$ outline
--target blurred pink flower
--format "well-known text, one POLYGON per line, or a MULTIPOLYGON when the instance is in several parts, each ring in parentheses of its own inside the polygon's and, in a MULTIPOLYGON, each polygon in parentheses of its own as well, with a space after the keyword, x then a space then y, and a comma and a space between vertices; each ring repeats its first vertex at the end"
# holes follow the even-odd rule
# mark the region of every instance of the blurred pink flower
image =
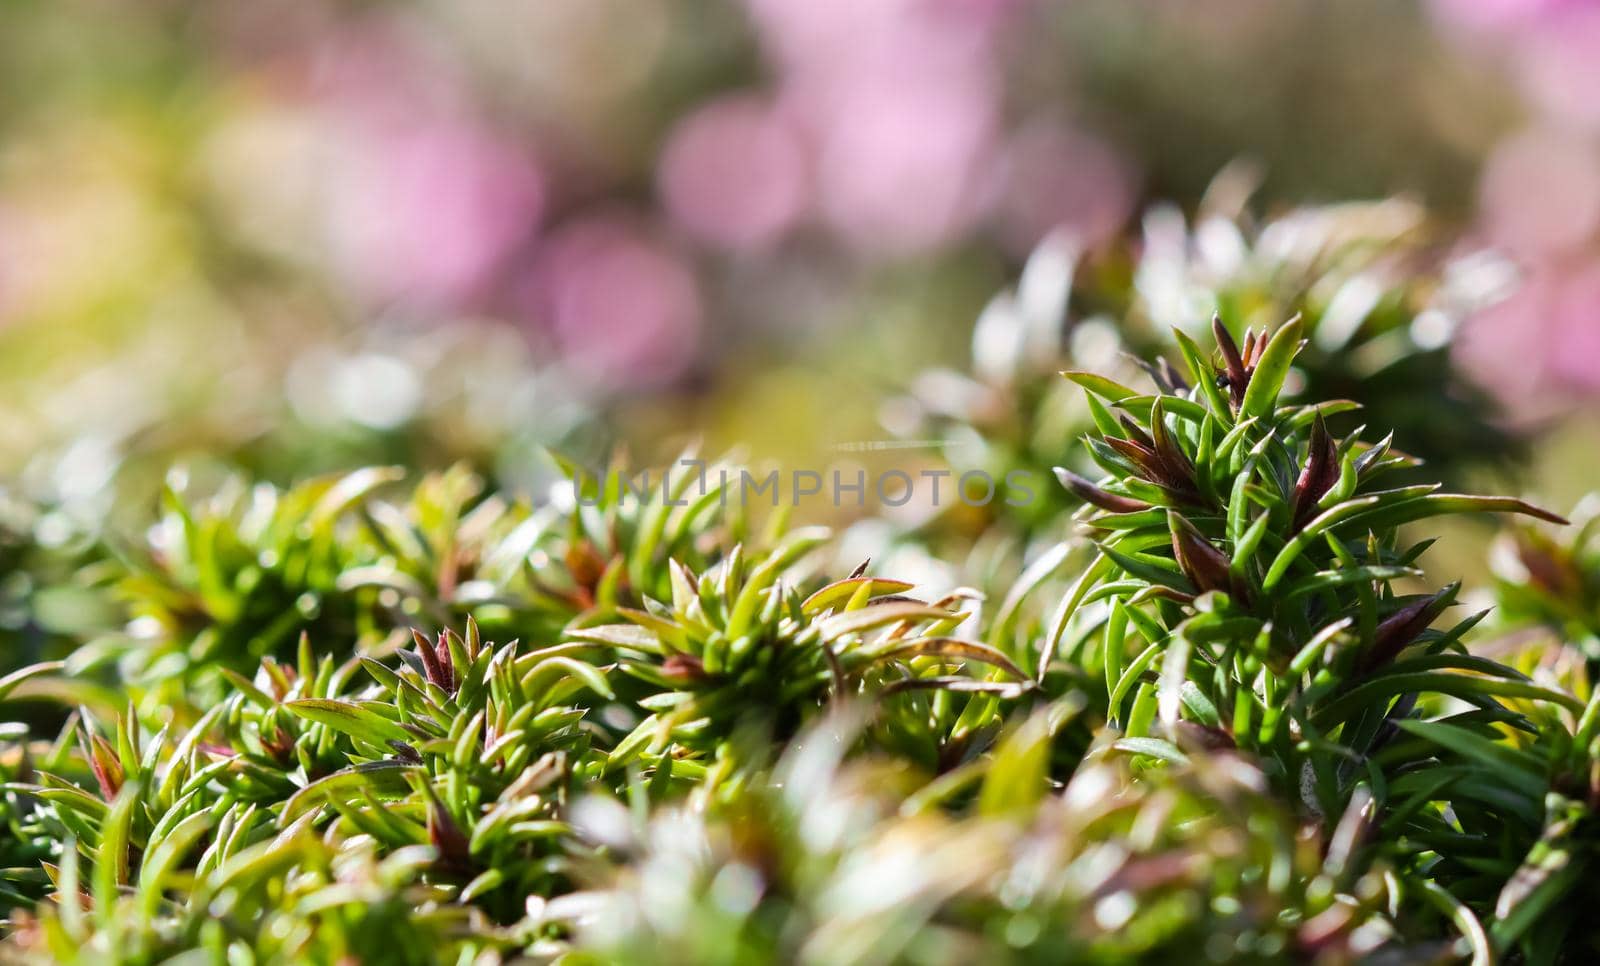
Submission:
POLYGON ((1501 142, 1486 161, 1480 183, 1480 221, 1490 239, 1510 252, 1524 267, 1525 279, 1516 293, 1469 322, 1457 347, 1460 358, 1522 415, 1559 413, 1563 396, 1600 392, 1600 262, 1594 257, 1600 234, 1600 5, 1594 0, 1433 0, 1433 11, 1444 23, 1471 31, 1471 39, 1505 56, 1532 109, 1536 125, 1501 142))
POLYGON ((1590 260, 1564 269, 1536 268, 1509 297, 1471 318, 1454 345, 1457 358, 1483 385, 1494 390, 1516 417, 1535 418, 1563 410, 1563 397, 1600 392, 1600 260, 1590 260))
POLYGON ((1032 0, 869 0, 746 0, 771 59, 786 73, 815 71, 903 59, 909 54, 922 62, 988 58, 995 33, 1009 15, 1032 0))
POLYGON ((1565 279, 1553 299, 1549 338, 1547 351, 1553 373, 1566 386, 1585 393, 1600 391, 1600 261, 1593 261, 1565 279))
POLYGON ((1553 286, 1552 279, 1536 275, 1528 278, 1506 298, 1472 317, 1459 333, 1453 348, 1456 359, 1480 384, 1494 392, 1507 407, 1515 410, 1513 415, 1526 418, 1538 414, 1549 387, 1546 361, 1540 348, 1544 343, 1553 286))
POLYGON ((1457 28, 1458 40, 1507 55, 1510 69, 1535 107, 1549 119, 1600 129, 1600 28, 1600 5, 1593 0, 1433 0, 1431 10, 1444 27, 1457 28))
POLYGON ((530 154, 479 119, 467 91, 448 63, 434 57, 394 25, 378 21, 337 33, 321 46, 306 67, 310 98, 321 112, 330 143, 324 222, 335 265, 361 296, 381 301, 396 300, 431 309, 457 309, 477 295, 513 250, 529 237, 540 219, 545 190, 542 172, 530 154))
POLYGON ((1040 120, 1029 123, 1009 139, 1006 147, 1004 187, 997 213, 999 236, 1013 252, 1026 253, 1053 230, 1067 228, 1082 242, 1090 245, 1114 235, 1127 220, 1136 198, 1128 165, 1112 148, 1095 137, 1060 123, 1040 120))
POLYGON ((1491 238, 1520 256, 1535 257, 1569 251, 1592 239, 1600 222, 1600 149, 1583 139, 1561 131, 1547 129, 1524 132, 1498 144, 1484 168, 1480 190, 1481 217, 1491 238))
POLYGON ((821 215, 840 235, 857 246, 890 254, 908 254, 947 242, 967 231, 986 209, 982 176, 990 164, 995 112, 986 93, 960 85, 911 83, 899 78, 885 77, 861 87, 829 117, 821 134, 818 176, 821 215))
POLYGON ((1600 6, 1591 1, 1582 4, 1568 3, 1537 22, 1519 39, 1516 62, 1518 76, 1529 96, 1551 117, 1591 129, 1600 128, 1600 6))
POLYGON ((16 251, 16 243, 13 238, 13 228, 9 223, 10 217, 4 206, 0 204, 0 324, 7 322, 16 297, 14 290, 18 285, 18 281, 14 277, 16 270, 14 263, 20 261, 20 253, 16 251))
POLYGON ((749 95, 735 95, 708 103, 678 123, 664 150, 658 172, 659 189, 667 210, 687 231, 705 242, 733 250, 759 250, 772 244, 794 224, 806 205, 808 188, 804 147, 796 130, 764 99, 749 95))
POLYGON ((695 356, 703 309, 693 270, 678 254, 622 216, 598 215, 562 227, 542 243, 532 272, 532 308, 537 321, 548 327, 564 359, 581 375, 612 388, 639 388, 666 382, 681 374, 695 356))
POLYGON ((431 306, 456 306, 470 299, 537 224, 544 190, 538 171, 525 155, 471 124, 447 118, 420 116, 405 123, 349 124, 345 129, 347 139, 337 153, 328 206, 328 228, 338 264, 364 293, 380 299, 395 298, 431 306))
POLYGON ((1489 30, 1517 26, 1574 5, 1574 0, 1432 0, 1431 7, 1436 16, 1448 24, 1474 30, 1489 30))
POLYGON ((779 99, 798 121, 815 156, 817 214, 822 222, 858 248, 890 255, 910 254, 951 241, 972 228, 992 207, 1000 99, 999 71, 994 61, 997 31, 1017 4, 1006 0, 881 0, 865 4, 853 0, 748 0, 753 19, 779 73, 779 99))

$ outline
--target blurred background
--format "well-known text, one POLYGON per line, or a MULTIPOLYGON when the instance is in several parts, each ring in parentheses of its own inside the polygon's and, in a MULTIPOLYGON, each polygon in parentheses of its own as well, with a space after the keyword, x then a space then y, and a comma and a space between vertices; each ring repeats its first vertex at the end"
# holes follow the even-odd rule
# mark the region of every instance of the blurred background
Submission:
MULTIPOLYGON (((275 482, 374 461, 436 467, 463 458, 513 489, 540 485, 547 445, 591 460, 622 444, 641 462, 668 457, 691 438, 797 464, 825 462, 840 444, 919 432, 902 399, 930 371, 971 369, 974 323, 1047 237, 1063 254, 1064 353, 1074 319, 1105 312, 1112 332, 1137 301, 1154 321, 1204 325, 1219 299, 1189 284, 1240 246, 1282 239, 1259 230, 1281 214, 1342 201, 1400 199, 1402 234, 1431 262, 1473 265, 1465 308, 1411 331, 1493 397, 1492 423, 1529 443, 1510 468, 1559 509, 1593 484, 1600 368, 1600 4, 1581 0, 1347 0, 580 0, 455 0, 440 2, 10 0, 0 7, 0 458, 11 530, 46 545, 66 543, 126 505, 145 509, 169 465, 201 474, 235 468, 275 482), (1207 230, 1206 213, 1222 212, 1238 232, 1207 230), (1183 257, 1155 261, 1165 237, 1183 257)), ((1412 400, 1414 448, 1454 416, 1412 400)))

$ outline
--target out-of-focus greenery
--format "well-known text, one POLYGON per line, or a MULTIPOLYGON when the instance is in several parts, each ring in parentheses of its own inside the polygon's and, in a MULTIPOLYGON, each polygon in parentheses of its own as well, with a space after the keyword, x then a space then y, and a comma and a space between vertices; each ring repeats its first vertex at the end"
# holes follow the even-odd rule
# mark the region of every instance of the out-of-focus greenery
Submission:
POLYGON ((1379 872, 1345 869, 1346 855, 1322 856, 1266 793, 1266 780, 1244 760, 1222 755, 1133 778, 1127 756, 1105 747, 1083 762, 1058 794, 1044 795, 1044 746, 1071 710, 1057 708, 1023 719, 998 749, 994 765, 981 777, 977 807, 959 818, 933 807, 925 796, 905 796, 906 774, 893 763, 866 758, 842 762, 835 748, 849 739, 848 715, 821 724, 782 760, 772 780, 709 812, 672 808, 640 825, 617 802, 588 806, 592 824, 609 823, 630 860, 617 869, 595 872, 595 889, 550 902, 546 917, 578 922, 579 962, 960 962, 1279 961, 1299 955, 1345 961, 1380 946, 1392 935, 1378 910, 1386 890, 1379 872))

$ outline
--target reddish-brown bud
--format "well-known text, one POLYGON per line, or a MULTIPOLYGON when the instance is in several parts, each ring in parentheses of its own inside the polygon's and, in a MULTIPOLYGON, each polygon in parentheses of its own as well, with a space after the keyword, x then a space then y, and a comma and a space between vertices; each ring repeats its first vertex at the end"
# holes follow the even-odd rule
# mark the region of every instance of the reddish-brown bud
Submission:
POLYGON ((1061 484, 1080 499, 1087 503, 1109 512, 1120 513, 1136 512, 1150 508, 1150 504, 1134 498, 1113 493, 1098 486, 1087 479, 1063 467, 1055 467, 1054 472, 1061 484))
POLYGON ((1387 664, 1421 636, 1438 616, 1453 603, 1461 585, 1457 581, 1433 595, 1406 604, 1378 625, 1371 646, 1362 657, 1359 670, 1365 673, 1387 664))
POLYGON ((1328 432, 1320 413, 1313 424, 1306 463, 1296 483, 1293 494, 1293 532, 1298 532, 1317 515, 1320 500, 1334 487, 1338 479, 1338 447, 1328 432))

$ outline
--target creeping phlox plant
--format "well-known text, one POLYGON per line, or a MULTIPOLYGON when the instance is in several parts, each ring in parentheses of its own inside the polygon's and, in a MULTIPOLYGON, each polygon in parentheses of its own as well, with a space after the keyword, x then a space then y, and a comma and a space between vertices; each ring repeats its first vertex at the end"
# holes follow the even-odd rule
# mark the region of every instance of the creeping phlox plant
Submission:
POLYGON ((1058 472, 1073 513, 994 601, 970 587, 931 589, 836 561, 826 531, 749 518, 680 461, 653 499, 579 471, 538 504, 495 494, 464 469, 402 482, 398 470, 372 469, 284 488, 238 486, 206 499, 171 491, 144 545, 121 546, 91 574, 127 626, 0 678, 9 723, 0 728, 0 962, 866 963, 1580 961, 1600 951, 1584 920, 1600 848, 1600 692, 1593 687, 1595 587, 1588 532, 1562 537, 1560 518, 1515 499, 1443 493, 1390 434, 1359 429, 1353 402, 1299 402, 1290 390, 1308 329, 1298 319, 1239 338, 1217 319, 1209 349, 1179 333, 1177 355, 1147 369, 1148 388, 1078 371, 1087 456, 1058 472), (1506 572, 1503 615, 1454 612, 1470 595, 1423 572, 1431 522, 1452 514, 1519 514, 1544 521, 1514 544, 1525 578, 1506 572))
POLYGON ((1564 533, 1534 526, 1521 527, 1501 535, 1492 559, 1496 573, 1497 623, 1503 631, 1533 645, 1568 644, 1595 666, 1600 666, 1600 538, 1600 497, 1589 497, 1574 511, 1572 528, 1564 533))
MULTIPOLYGON (((1409 451, 1426 458, 1433 478, 1455 483, 1482 467, 1508 469, 1526 454, 1524 441, 1501 425, 1493 398, 1452 357, 1453 338, 1464 318, 1491 302, 1505 272, 1484 254, 1441 257, 1436 232, 1419 206, 1399 199, 1300 207, 1258 218, 1248 209, 1249 188, 1234 171, 1220 176, 1191 224, 1175 206, 1159 205, 1146 214, 1142 232, 1091 252, 1066 237, 1048 237, 1030 256, 1014 289, 993 297, 972 331, 971 363, 965 370, 933 369, 912 380, 907 397, 888 410, 890 427, 915 440, 943 439, 945 456, 957 470, 980 469, 999 480, 1016 471, 1043 482, 1057 463, 1088 473, 1087 461, 1072 454, 1074 437, 1093 428, 1089 413, 1057 372, 1087 366, 1115 378, 1167 378, 1177 360, 1174 333, 1200 338, 1214 309, 1237 328, 1265 326, 1299 314, 1306 346, 1296 359, 1295 378, 1311 398, 1357 400, 1374 426, 1394 431, 1409 451)), ((1070 495, 1058 491, 1017 506, 996 500, 981 512, 961 507, 926 524, 936 538, 953 529, 972 541, 996 533, 1026 542, 1058 539, 1061 519, 1076 507, 1070 495)), ((939 548, 960 561, 966 541, 953 539, 939 548)))
MULTIPOLYGON (((579 615, 611 613, 618 604, 639 604, 643 593, 666 593, 670 559, 700 565, 715 559, 743 535, 743 521, 709 490, 684 509, 667 505, 689 490, 694 474, 669 476, 670 489, 647 500, 627 499, 615 486, 576 505, 536 507, 484 492, 484 482, 462 467, 426 476, 397 500, 389 497, 402 473, 396 468, 373 468, 309 481, 287 489, 232 481, 217 494, 197 500, 170 486, 146 545, 124 552, 110 590, 130 617, 125 630, 102 636, 77 654, 77 662, 114 665, 117 676, 146 686, 153 701, 220 697, 217 670, 249 671, 264 657, 290 658, 302 633, 313 645, 370 646, 400 626, 417 626, 436 632, 472 616, 491 634, 553 637, 579 615)), ((573 468, 573 488, 584 480, 573 468)))
POLYGON ((1505 667, 1460 653, 1459 642, 1481 614, 1441 631, 1429 629, 1456 600, 1458 584, 1433 592, 1403 593, 1402 583, 1422 577, 1416 565, 1429 544, 1403 541, 1401 526, 1452 513, 1511 511, 1560 520, 1518 500, 1443 494, 1436 485, 1385 486, 1385 474, 1414 462, 1393 449, 1389 437, 1371 445, 1357 431, 1338 439, 1326 422, 1345 405, 1278 406, 1281 387, 1300 348, 1302 327, 1294 320, 1273 334, 1251 332, 1240 348, 1219 320, 1214 327, 1220 362, 1209 358, 1187 336, 1178 336, 1194 388, 1169 371, 1153 395, 1142 395, 1096 374, 1069 373, 1089 391, 1097 430, 1087 444, 1106 477, 1097 483, 1062 468, 1062 482, 1087 502, 1081 518, 1098 553, 1060 610, 1040 672, 1064 657, 1104 671, 1106 716, 1133 737, 1144 738, 1157 726, 1171 737, 1249 749, 1322 810, 1336 809, 1348 795, 1348 761, 1368 761, 1421 697, 1436 695, 1491 703, 1495 697, 1564 699, 1505 667), (1342 762, 1303 752, 1327 744, 1351 757, 1342 762), (1073 624, 1090 626, 1057 642, 1073 624))
POLYGON ((1359 840, 1347 831, 1328 845, 1296 823, 1269 791, 1265 777, 1240 756, 1214 755, 1133 778, 1126 758, 1104 747, 1082 762, 1062 789, 1048 783, 1049 747, 1075 709, 1067 703, 1021 718, 986 761, 975 800, 959 813, 941 805, 894 759, 846 755, 862 722, 848 706, 799 737, 769 777, 726 806, 708 811, 665 808, 640 822, 619 804, 585 810, 594 825, 608 828, 622 863, 588 869, 589 888, 545 905, 545 919, 575 927, 576 962, 896 962, 924 964, 1073 962, 1346 960, 1378 948, 1395 936, 1381 910, 1388 896, 1382 876, 1351 861, 1359 840))

